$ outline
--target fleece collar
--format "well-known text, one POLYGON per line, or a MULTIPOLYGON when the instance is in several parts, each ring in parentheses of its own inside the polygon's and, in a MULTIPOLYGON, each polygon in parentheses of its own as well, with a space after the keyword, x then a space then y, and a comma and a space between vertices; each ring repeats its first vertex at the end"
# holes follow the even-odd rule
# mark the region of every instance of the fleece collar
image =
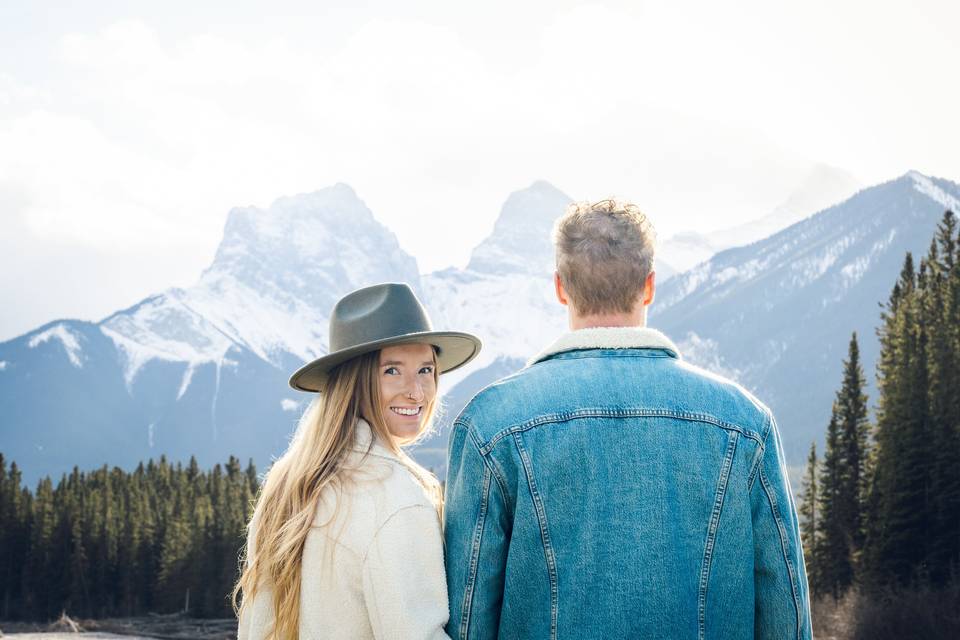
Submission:
POLYGON ((597 327, 577 330, 566 333, 528 362, 528 366, 561 352, 589 349, 617 349, 640 348, 661 349, 669 351, 675 358, 680 358, 679 351, 672 341, 659 331, 646 327, 597 327))
POLYGON ((363 454, 370 453, 378 456, 391 459, 398 460, 399 456, 377 439, 374 436, 372 428, 365 419, 360 418, 357 423, 355 430, 355 440, 352 447, 352 451, 363 454))

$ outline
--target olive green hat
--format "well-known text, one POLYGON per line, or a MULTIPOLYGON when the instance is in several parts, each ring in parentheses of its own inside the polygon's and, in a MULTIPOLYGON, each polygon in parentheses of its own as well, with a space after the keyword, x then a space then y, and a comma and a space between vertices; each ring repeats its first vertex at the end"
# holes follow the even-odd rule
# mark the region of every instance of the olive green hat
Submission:
POLYGON ((303 366, 292 375, 288 384, 296 390, 315 392, 320 391, 327 376, 334 367, 358 356, 396 344, 423 343, 436 347, 439 373, 446 373, 466 364, 478 354, 482 344, 476 336, 464 332, 434 331, 426 311, 409 286, 403 283, 384 283, 353 291, 339 300, 331 312, 329 328, 329 345, 330 353, 303 366))

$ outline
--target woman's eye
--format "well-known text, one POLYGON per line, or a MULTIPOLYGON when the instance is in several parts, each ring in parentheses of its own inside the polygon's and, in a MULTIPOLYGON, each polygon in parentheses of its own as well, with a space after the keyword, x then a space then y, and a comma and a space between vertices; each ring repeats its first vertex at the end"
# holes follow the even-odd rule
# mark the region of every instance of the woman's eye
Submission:
POLYGON ((384 370, 384 374, 387 375, 399 375, 399 370, 395 367, 389 367, 384 370))
POLYGON ((433 367, 431 366, 426 366, 422 368, 421 368, 419 372, 421 374, 432 374, 433 372, 433 367))

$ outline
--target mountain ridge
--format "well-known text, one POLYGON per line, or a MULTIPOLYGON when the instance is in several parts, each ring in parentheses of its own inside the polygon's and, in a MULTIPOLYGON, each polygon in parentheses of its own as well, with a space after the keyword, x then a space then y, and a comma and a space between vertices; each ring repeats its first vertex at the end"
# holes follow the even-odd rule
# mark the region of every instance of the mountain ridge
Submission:
MULTIPOLYGON (((162 452, 177 460, 195 454, 203 465, 234 454, 254 457, 261 466, 284 448, 290 430, 310 397, 287 388, 288 373, 326 349, 327 319, 334 300, 350 290, 373 282, 407 280, 421 295, 437 327, 465 330, 480 334, 486 346, 470 368, 443 377, 449 419, 481 386, 515 369, 568 326, 565 311, 553 298, 550 228, 571 198, 542 180, 509 195, 501 212, 505 221, 476 246, 468 266, 420 274, 417 265, 348 185, 341 184, 297 196, 280 197, 267 208, 231 208, 217 254, 194 286, 163 291, 95 322, 57 319, 0 345, 0 409, 5 415, 3 452, 35 474, 56 473, 67 465, 131 464, 162 452), (89 434, 110 446, 108 453, 91 446, 89 434), (60 395, 74 405, 72 413, 59 405, 60 395), (64 446, 69 455, 50 452, 64 446)), ((944 203, 957 203, 960 186, 910 171, 899 178, 875 186, 755 243, 721 252, 695 268, 660 285, 650 321, 677 341, 686 358, 715 372, 735 377, 771 404, 781 421, 790 460, 797 462, 821 430, 819 412, 826 412, 850 330, 876 326, 878 301, 886 300, 905 248, 924 249, 944 203), (801 362, 817 388, 799 395, 818 410, 798 412, 789 391, 798 373, 785 367, 799 346, 812 348, 796 324, 812 322, 803 310, 819 306, 837 311, 819 353, 801 362), (844 243, 828 226, 844 227, 844 216, 856 217, 844 243), (762 301, 751 312, 766 323, 744 317, 748 298, 762 301), (893 223, 898 220, 915 220, 915 234, 893 223), (872 210, 890 229, 868 225, 872 210), (757 343, 745 342, 735 329, 747 330, 757 343), (852 304, 841 296, 847 290, 858 292, 852 304)), ((446 434, 444 423, 414 454, 443 475, 446 434)), ((865 364, 873 347, 865 345, 865 364)))

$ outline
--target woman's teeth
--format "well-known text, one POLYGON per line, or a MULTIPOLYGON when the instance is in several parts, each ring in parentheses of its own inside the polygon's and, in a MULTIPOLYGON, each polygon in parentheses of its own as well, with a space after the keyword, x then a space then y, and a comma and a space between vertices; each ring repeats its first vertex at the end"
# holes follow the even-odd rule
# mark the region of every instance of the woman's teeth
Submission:
POLYGON ((414 416, 419 414, 421 409, 420 407, 407 409, 406 408, 392 407, 391 406, 391 410, 401 415, 408 416, 414 416))

